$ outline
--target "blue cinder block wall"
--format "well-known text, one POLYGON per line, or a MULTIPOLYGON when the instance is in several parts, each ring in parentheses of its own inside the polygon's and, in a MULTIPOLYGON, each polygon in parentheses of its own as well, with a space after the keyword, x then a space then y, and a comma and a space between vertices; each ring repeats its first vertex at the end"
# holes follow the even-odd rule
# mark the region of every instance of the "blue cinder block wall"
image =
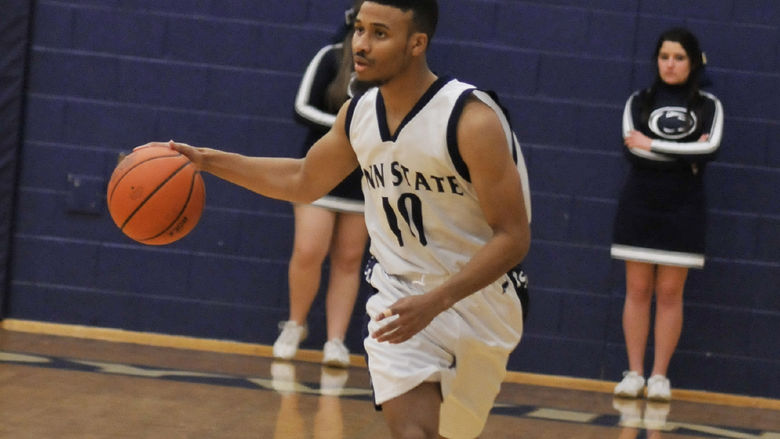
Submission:
MULTIPOLYGON (((172 139, 249 154, 281 156, 296 155, 305 133, 292 119, 294 93, 309 58, 332 37, 348 0, 263 0, 242 2, 225 0, 38 0, 34 2, 29 76, 14 227, 11 278, 6 317, 271 344, 287 311, 286 269, 293 237, 291 209, 287 203, 269 200, 206 175, 207 205, 201 222, 189 237, 166 247, 144 247, 122 236, 105 211, 105 186, 119 154, 150 140, 172 139)), ((705 270, 692 272, 687 286, 684 331, 669 374, 676 387, 780 398, 780 192, 780 3, 770 0, 603 0, 584 2, 572 0, 441 0, 442 16, 430 55, 432 68, 499 92, 523 144, 531 178, 534 241, 526 263, 532 286, 532 307, 522 343, 509 362, 513 370, 617 381, 626 364, 620 320, 624 286, 622 265, 608 258, 612 218, 626 168, 621 150, 620 119, 626 97, 652 79, 651 53, 657 35, 668 26, 686 25, 699 36, 709 59, 710 90, 721 98, 727 115, 722 154, 708 169, 708 261, 705 270)), ((321 298, 310 316, 313 333, 304 347, 320 348, 325 327, 321 298)), ((359 353, 362 311, 358 304, 347 343, 359 353)))

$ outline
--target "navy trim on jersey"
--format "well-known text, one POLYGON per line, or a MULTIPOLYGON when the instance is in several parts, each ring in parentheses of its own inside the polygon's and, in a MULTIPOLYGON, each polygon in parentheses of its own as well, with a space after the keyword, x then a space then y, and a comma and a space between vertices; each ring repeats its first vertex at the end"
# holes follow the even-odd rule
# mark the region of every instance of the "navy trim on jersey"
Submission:
POLYGON ((505 293, 508 288, 510 282, 514 289, 521 303, 524 325, 527 320, 528 314, 530 307, 530 297, 528 289, 529 282, 526 274, 523 269, 522 265, 519 264, 506 273, 506 274, 510 281, 505 283, 502 286, 505 293))
POLYGON ((350 129, 351 121, 353 117, 356 106, 362 95, 355 97, 350 101, 347 112, 345 120, 345 130, 347 138, 350 139, 350 129))
POLYGON ((471 88, 463 92, 457 99, 450 116, 447 127, 447 143, 450 156, 456 170, 464 180, 470 182, 470 174, 467 166, 460 154, 457 141, 457 130, 458 122, 465 106, 466 101, 475 89, 471 88))
POLYGON ((376 111, 381 140, 395 142, 404 126, 413 119, 416 114, 420 112, 423 108, 444 85, 453 79, 448 76, 442 76, 437 79, 422 96, 411 110, 402 121, 396 130, 395 134, 391 135, 387 122, 386 111, 382 94, 380 89, 377 94, 376 105, 376 111))
POLYGON ((502 105, 496 92, 492 90, 488 90, 483 92, 487 93, 494 101, 501 110, 503 114, 509 127, 510 132, 512 132, 512 144, 511 146, 513 162, 516 164, 518 163, 518 157, 520 154, 520 148, 513 130, 509 112, 507 108, 502 105))
MULTIPOLYGON (((461 177, 470 182, 470 174, 467 166, 463 160, 460 154, 457 141, 457 125, 466 103, 467 98, 472 95, 476 88, 471 88, 463 92, 458 98, 454 106, 448 122, 447 133, 447 139, 448 149, 452 161, 457 171, 461 177)), ((513 133, 511 140, 511 151, 513 162, 517 165, 519 154, 519 145, 512 130, 508 112, 499 102, 497 94, 492 91, 481 91, 489 96, 501 110, 506 119, 509 130, 513 133)))

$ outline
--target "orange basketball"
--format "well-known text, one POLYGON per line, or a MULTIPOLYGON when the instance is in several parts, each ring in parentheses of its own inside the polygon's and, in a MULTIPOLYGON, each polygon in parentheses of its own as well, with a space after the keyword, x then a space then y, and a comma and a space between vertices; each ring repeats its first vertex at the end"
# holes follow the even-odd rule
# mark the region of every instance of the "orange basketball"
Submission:
POLYGON ((110 214, 113 220, 123 233, 134 240, 147 245, 165 245, 183 238, 195 227, 201 216, 205 201, 205 186, 200 174, 186 156, 166 147, 144 147, 135 150, 118 163, 107 186, 107 203, 110 214))

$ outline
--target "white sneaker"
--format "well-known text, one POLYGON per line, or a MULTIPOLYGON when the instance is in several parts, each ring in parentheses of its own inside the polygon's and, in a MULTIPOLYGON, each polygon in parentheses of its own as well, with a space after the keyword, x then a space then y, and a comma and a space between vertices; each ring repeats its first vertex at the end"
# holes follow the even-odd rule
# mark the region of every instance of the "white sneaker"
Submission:
POLYGON ((350 363, 349 352, 341 339, 333 339, 326 342, 323 349, 324 353, 322 363, 327 366, 340 368, 344 368, 348 367, 350 363))
POLYGON ((636 372, 634 371, 625 371, 623 374, 624 377, 621 382, 617 384, 614 390, 614 395, 626 398, 640 398, 644 389, 645 379, 636 372))
POLYGON ((648 379, 648 386, 647 399, 656 402, 669 402, 671 399, 670 381, 664 375, 654 375, 648 379))
POLYGON ((299 325, 293 321, 284 321, 279 323, 280 334, 273 346, 273 356, 278 359, 289 360, 294 357, 298 349, 299 343, 306 338, 308 331, 306 325, 299 325))

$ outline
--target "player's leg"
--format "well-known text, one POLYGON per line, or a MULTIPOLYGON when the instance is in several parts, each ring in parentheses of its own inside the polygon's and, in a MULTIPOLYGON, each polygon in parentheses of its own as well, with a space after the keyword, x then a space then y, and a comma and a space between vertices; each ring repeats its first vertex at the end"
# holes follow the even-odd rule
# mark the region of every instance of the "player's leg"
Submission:
POLYGON ((328 340, 337 339, 343 340, 349 324, 360 285, 360 272, 367 241, 367 232, 363 215, 350 213, 339 213, 337 217, 334 234, 329 254, 330 268, 326 301, 327 329, 328 340))
POLYGON ((651 264, 633 261, 626 261, 626 297, 624 305, 622 321, 630 371, 635 371, 642 377, 644 370, 644 357, 649 331, 651 305, 654 286, 655 266, 651 264))
MULTIPOLYGON (((506 368, 510 351, 495 344, 496 338, 490 341, 465 334, 460 334, 457 348, 454 374, 441 374, 441 381, 444 397, 441 408, 439 434, 450 439, 473 439, 479 436, 483 430, 500 391, 502 382, 506 376, 506 368)), ((518 308, 517 316, 523 312, 518 308)))
POLYGON ((439 412, 442 399, 439 383, 433 382, 425 382, 405 393, 382 404, 382 411, 394 439, 434 439, 439 438, 439 412))

